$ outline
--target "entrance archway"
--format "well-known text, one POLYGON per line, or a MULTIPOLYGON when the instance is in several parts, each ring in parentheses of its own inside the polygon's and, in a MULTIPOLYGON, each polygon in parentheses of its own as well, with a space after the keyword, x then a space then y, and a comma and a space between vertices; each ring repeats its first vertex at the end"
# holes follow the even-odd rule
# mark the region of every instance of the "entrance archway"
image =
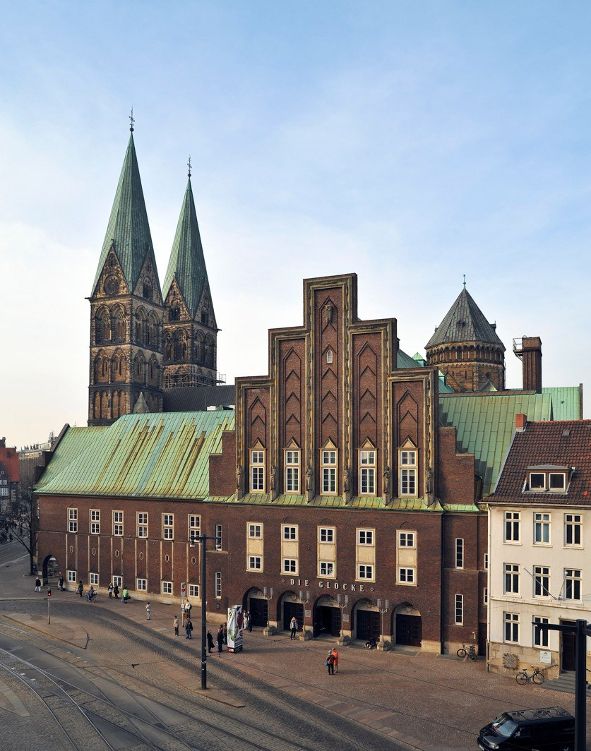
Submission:
POLYGON ((362 599, 355 604, 353 611, 355 638, 365 641, 373 640, 379 641, 381 634, 381 619, 379 609, 368 599, 362 599))
POLYGON ((286 631, 290 629, 290 621, 294 616, 298 623, 298 629, 302 629, 304 622, 304 605, 294 591, 287 591, 279 598, 277 610, 277 621, 281 628, 286 631))
POLYGON ((42 566, 42 578, 44 585, 51 584, 57 585, 60 573, 60 569, 59 564, 53 554, 49 554, 44 558, 42 566))
POLYGON ((243 600, 243 609, 248 610, 250 621, 251 625, 265 628, 268 624, 268 601, 263 592, 259 589, 255 587, 248 590, 245 594, 243 600))
POLYGON ((341 609, 337 601, 329 595, 319 597, 315 604, 313 611, 314 637, 325 635, 339 637, 341 633, 341 609))
POLYGON ((422 620, 420 612, 409 603, 402 603, 395 608, 393 615, 393 640, 396 645, 404 645, 417 647, 421 647, 422 641, 422 620))

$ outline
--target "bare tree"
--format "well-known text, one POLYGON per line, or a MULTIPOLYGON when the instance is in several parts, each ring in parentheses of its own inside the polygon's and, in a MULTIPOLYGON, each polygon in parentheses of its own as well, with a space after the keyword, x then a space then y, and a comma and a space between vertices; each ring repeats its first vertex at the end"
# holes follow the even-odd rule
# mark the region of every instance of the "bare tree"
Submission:
POLYGON ((36 573, 35 559, 37 546, 38 522, 38 516, 37 503, 32 490, 22 490, 18 500, 14 502, 0 518, 0 525, 10 540, 16 540, 23 546, 29 555, 31 576, 36 573))

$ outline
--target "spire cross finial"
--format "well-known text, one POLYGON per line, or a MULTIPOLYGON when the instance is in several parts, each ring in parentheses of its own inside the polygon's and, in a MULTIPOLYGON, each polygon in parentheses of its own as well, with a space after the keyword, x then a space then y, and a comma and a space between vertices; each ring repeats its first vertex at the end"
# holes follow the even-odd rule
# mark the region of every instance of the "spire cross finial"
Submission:
POLYGON ((191 156, 189 155, 187 164, 188 170, 188 177, 191 178, 192 171, 191 170, 191 156))
POLYGON ((463 274, 463 287, 465 290, 466 286, 466 276, 467 275, 463 274))
POLYGON ((130 122, 130 132, 133 133, 134 131, 134 124, 135 122, 133 106, 132 105, 129 118, 130 122))

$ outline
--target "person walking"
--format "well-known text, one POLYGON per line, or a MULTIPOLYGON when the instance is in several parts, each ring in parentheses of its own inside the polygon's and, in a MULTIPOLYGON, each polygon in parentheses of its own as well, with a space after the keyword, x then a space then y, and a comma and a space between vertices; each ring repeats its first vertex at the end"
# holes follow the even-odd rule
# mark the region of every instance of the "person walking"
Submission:
POLYGON ((113 595, 113 587, 112 583, 109 583, 108 588, 108 593, 109 599, 112 599, 113 595))
POLYGON ((244 611, 243 616, 244 629, 247 630, 251 631, 252 630, 250 626, 250 617, 248 611, 244 611))
POLYGON ((127 587, 124 587, 122 593, 122 601, 125 605, 130 598, 130 596, 127 587))
POLYGON ((60 572, 59 578, 58 587, 60 591, 64 591, 65 587, 64 586, 64 578, 62 573, 60 572))
POLYGON ((217 638, 216 636, 218 653, 221 653, 223 649, 223 627, 221 624, 217 632, 217 638))
POLYGON ((193 626, 192 622, 190 618, 187 618, 185 625, 186 637, 188 639, 192 639, 192 634, 193 626))
POLYGON ((294 615, 291 619, 290 624, 290 639, 292 640, 296 639, 296 635, 298 626, 298 624, 296 619, 294 615))
POLYGON ((226 645, 227 645, 227 625, 225 622, 223 625, 223 644, 226 645))
POLYGON ((327 668, 329 676, 330 675, 334 675, 334 657, 332 651, 333 650, 329 650, 327 657, 326 656, 325 664, 327 668))
POLYGON ((115 599, 119 599, 119 589, 118 584, 115 584, 113 588, 113 592, 114 596, 115 599))
POLYGON ((81 599, 83 595, 83 584, 82 580, 80 580, 77 589, 78 593, 80 597, 81 599))
POLYGON ((207 639, 208 651, 211 655, 211 653, 214 647, 214 640, 212 635, 210 631, 208 631, 207 634, 207 639))
POLYGON ((336 674, 337 673, 339 672, 338 668, 339 664, 339 653, 335 646, 331 649, 331 653, 333 657, 333 663, 336 674))
POLYGON ((41 581, 39 577, 36 577, 35 582, 35 591, 37 592, 41 592, 41 581))
POLYGON ((188 599, 187 600, 185 604, 185 616, 188 618, 190 618, 191 614, 192 606, 188 599))
POLYGON ((95 591, 93 586, 91 585, 90 589, 89 589, 87 594, 87 598, 89 602, 93 602, 94 599, 96 595, 96 591, 95 591))
POLYGON ((174 632, 174 634, 177 638, 179 635, 179 621, 178 616, 175 616, 173 622, 174 632))
POLYGON ((151 607, 150 602, 148 602, 145 607, 146 611, 146 618, 148 621, 151 620, 151 607))

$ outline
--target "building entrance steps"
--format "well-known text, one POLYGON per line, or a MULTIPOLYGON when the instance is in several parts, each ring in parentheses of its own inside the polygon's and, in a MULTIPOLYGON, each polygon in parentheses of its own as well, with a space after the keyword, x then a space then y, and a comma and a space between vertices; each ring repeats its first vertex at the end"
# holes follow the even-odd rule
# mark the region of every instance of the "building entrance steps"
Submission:
MULTIPOLYGON (((542 686, 543 688, 566 693, 575 693, 575 671, 564 671, 557 679, 551 680, 546 680, 542 686)), ((591 684, 587 681, 587 696, 591 698, 591 684)), ((587 678, 591 680, 591 674, 588 673, 587 678)))

